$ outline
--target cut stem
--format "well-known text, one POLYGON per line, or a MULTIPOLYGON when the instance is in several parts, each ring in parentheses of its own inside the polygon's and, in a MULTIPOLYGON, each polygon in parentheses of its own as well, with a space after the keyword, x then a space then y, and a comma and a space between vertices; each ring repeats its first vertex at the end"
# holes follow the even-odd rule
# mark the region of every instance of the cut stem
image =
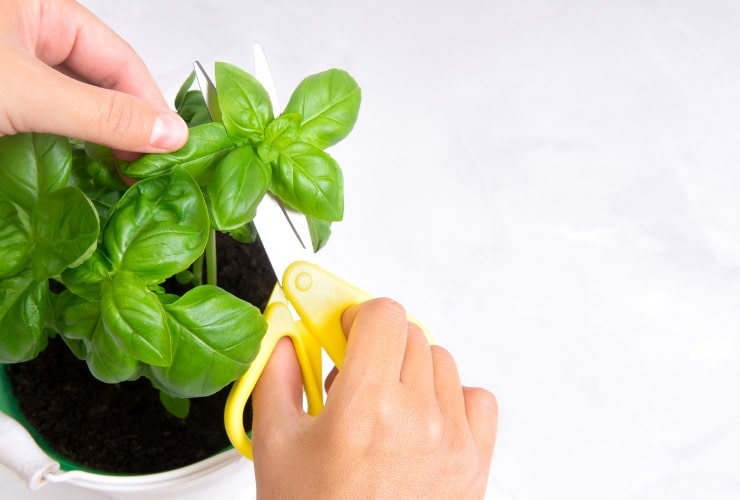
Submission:
POLYGON ((217 276, 218 272, 217 267, 217 258, 216 233, 215 229, 211 229, 211 230, 206 248, 206 267, 207 283, 211 285, 217 285, 217 276))

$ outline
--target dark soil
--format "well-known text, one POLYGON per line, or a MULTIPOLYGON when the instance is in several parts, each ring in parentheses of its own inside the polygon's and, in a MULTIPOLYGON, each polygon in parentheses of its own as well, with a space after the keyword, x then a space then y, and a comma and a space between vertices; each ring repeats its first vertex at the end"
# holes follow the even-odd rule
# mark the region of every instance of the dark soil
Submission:
MULTIPOLYGON (((190 414, 184 419, 175 418, 162 407, 157 392, 146 379, 118 384, 103 384, 91 376, 85 363, 72 354, 60 338, 51 340, 47 349, 33 361, 6 367, 16 397, 27 419, 57 452, 74 462, 96 470, 120 473, 153 473, 188 465, 212 455, 230 445, 223 426, 223 410, 229 387, 210 397, 191 400, 190 414)), ((263 309, 276 280, 261 244, 243 245, 219 234, 218 247, 219 271, 219 286, 263 309)), ((245 428, 250 428, 251 414, 245 416, 245 428)))

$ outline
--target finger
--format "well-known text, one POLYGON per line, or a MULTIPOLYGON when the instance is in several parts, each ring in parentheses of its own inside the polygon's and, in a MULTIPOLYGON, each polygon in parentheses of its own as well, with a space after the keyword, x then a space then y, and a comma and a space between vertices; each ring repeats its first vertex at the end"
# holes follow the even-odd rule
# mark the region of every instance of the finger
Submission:
POLYGON ((466 423, 465 405, 462 388, 456 363, 449 352, 445 349, 439 346, 432 346, 432 353, 434 377, 434 383, 438 404, 443 414, 452 419, 460 425, 466 423))
POLYGON ((498 422, 498 405, 495 396, 487 390, 479 388, 470 388, 466 387, 463 391, 464 395, 466 412, 468 421, 473 438, 478 448, 480 458, 484 461, 486 469, 490 467, 497 434, 498 422))
POLYGON ((97 17, 76 1, 42 1, 43 9, 37 13, 40 25, 35 50, 36 56, 50 66, 62 66, 88 83, 134 95, 155 104, 166 106, 164 98, 145 64, 132 48, 97 17))
POLYGON ((325 391, 328 394, 335 379, 339 372, 338 371, 337 367, 336 366, 332 368, 332 369, 327 376, 324 383, 325 391))
POLYGON ((401 305, 389 299, 374 299, 349 309, 343 316, 343 324, 348 336, 348 342, 342 372, 348 378, 358 380, 381 380, 398 383, 405 353, 407 338, 407 321, 405 311, 401 305))
POLYGON ((30 57, 24 57, 18 63, 18 71, 0 77, 3 88, 9 89, 8 102, 0 102, 1 107, 11 110, 7 113, 13 118, 7 132, 0 122, 0 132, 11 133, 21 131, 54 133, 101 144, 120 150, 146 153, 171 151, 180 148, 187 140, 188 130, 183 120, 164 106, 157 106, 136 96, 92 86, 72 79, 30 57), (43 88, 55 88, 55 93, 39 91, 43 88))
POLYGON ((433 398, 435 393, 432 351, 425 334, 419 326, 409 321, 406 350, 400 377, 401 382, 416 393, 425 394, 433 398))
POLYGON ((302 405, 303 401, 303 389, 301 371, 292 342, 287 338, 282 338, 278 342, 254 389, 252 396, 253 410, 253 428, 256 434, 271 435, 273 430, 287 422, 292 422, 294 418, 304 414, 302 405))

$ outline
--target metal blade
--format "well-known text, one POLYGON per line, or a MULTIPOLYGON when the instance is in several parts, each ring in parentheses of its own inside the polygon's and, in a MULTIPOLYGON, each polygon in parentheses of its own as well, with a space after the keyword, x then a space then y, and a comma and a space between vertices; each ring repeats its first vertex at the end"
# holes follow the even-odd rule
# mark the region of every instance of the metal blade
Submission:
POLYGON ((253 221, 277 277, 281 281, 287 267, 292 263, 298 260, 310 260, 312 255, 310 237, 305 217, 284 207, 279 200, 267 193, 257 208, 257 213, 253 221), (291 212, 295 215, 291 218, 291 212))
MULTIPOLYGON (((286 207, 268 192, 258 207, 254 222, 263 245, 269 257, 276 275, 281 279, 287 266, 297 260, 309 260, 312 254, 310 233, 304 216, 286 207)), ((272 74, 263 49, 261 45, 255 43, 254 50, 254 76, 260 82, 267 92, 272 104, 274 115, 279 115, 280 106, 276 88, 273 81, 272 74)))
POLYGON ((215 86, 203 67, 199 61, 194 61, 194 70, 196 75, 196 79, 203 95, 205 103, 212 120, 215 122, 222 122, 222 114, 218 100, 217 91, 215 86))
POLYGON ((263 49, 260 44, 255 44, 254 49, 254 77, 260 82, 267 92, 272 104, 273 112, 275 116, 279 116, 281 109, 276 88, 273 81, 272 74, 263 49))

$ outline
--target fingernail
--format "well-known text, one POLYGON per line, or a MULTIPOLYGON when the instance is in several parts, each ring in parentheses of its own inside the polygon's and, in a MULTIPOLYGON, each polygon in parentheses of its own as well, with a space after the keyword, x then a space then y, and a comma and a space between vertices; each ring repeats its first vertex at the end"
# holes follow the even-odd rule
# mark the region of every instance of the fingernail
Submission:
POLYGON ((158 116, 155 120, 152 130, 150 140, 150 145, 155 148, 167 151, 177 150, 184 145, 188 137, 188 128, 184 121, 176 113, 165 113, 158 116))

